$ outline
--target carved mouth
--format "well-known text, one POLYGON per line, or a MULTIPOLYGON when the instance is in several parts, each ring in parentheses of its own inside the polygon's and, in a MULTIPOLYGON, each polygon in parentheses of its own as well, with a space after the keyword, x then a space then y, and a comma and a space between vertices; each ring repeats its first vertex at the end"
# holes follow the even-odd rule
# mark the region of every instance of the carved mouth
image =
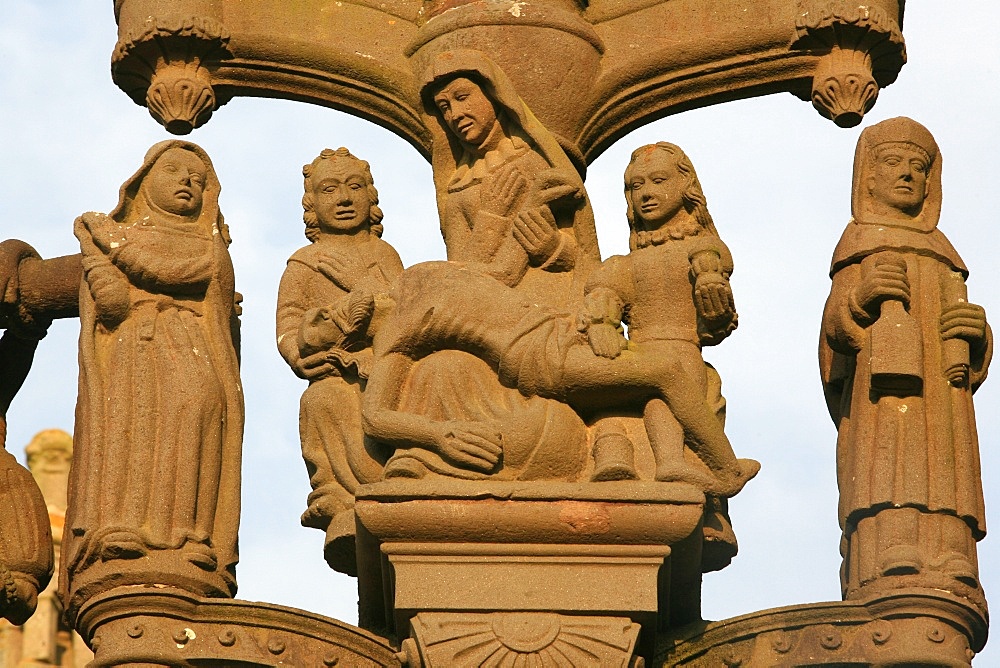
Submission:
POLYGON ((338 220, 350 220, 354 218, 356 214, 355 210, 352 208, 350 209, 337 209, 335 213, 335 218, 338 220))
POLYGON ((644 213, 650 212, 658 208, 658 203, 654 201, 653 202, 643 203, 640 207, 640 211, 644 213))
POLYGON ((193 191, 187 188, 182 188, 175 192, 175 197, 182 200, 188 201, 192 200, 194 196, 193 191))

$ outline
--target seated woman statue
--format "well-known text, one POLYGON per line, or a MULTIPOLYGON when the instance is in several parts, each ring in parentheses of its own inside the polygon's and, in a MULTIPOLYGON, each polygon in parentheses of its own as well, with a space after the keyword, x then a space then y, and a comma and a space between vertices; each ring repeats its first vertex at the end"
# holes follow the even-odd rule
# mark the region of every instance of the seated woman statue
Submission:
POLYGON ((381 238, 383 216, 368 163, 341 148, 334 151, 327 149, 303 169, 305 234, 311 243, 292 254, 279 285, 277 313, 277 348, 296 375, 309 381, 300 404, 300 434, 302 450, 312 488, 301 524, 327 531, 325 555, 332 568, 351 574, 356 572, 353 547, 354 525, 354 495, 359 484, 380 480, 386 454, 376 452, 376 444, 365 438, 361 425, 361 398, 371 364, 370 340, 384 309, 386 291, 404 268, 396 251, 381 238))
MULTIPOLYGON (((478 51, 455 51, 439 54, 428 69, 421 92, 428 125, 434 135, 433 167, 441 224, 449 261, 461 262, 515 292, 522 300, 565 311, 580 299, 586 276, 600 263, 594 221, 581 177, 558 140, 533 116, 503 72, 478 51)), ((430 472, 455 478, 576 479, 586 461, 586 427, 578 415, 567 404, 521 393, 500 384, 494 369, 459 348, 441 348, 415 362, 402 379, 406 384, 393 406, 405 420, 393 434, 378 432, 377 437, 395 450, 385 469, 385 477, 421 477, 430 472)), ((488 317, 489 303, 483 302, 461 317, 473 322, 488 317)))

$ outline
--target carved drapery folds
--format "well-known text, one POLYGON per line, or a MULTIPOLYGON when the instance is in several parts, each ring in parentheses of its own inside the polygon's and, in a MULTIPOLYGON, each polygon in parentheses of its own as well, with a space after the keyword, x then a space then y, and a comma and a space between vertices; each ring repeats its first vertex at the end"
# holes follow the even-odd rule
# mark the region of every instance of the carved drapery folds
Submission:
POLYGON ((872 4, 835 0, 803 0, 796 24, 797 39, 792 47, 822 54, 814 72, 810 100, 821 115, 832 120, 840 127, 855 127, 873 106, 881 89, 894 81, 906 59, 905 45, 899 24, 890 14, 872 4))
POLYGON ((138 104, 147 107, 151 115, 172 134, 185 135, 207 122, 215 109, 228 101, 219 98, 213 88, 211 72, 213 64, 232 55, 228 47, 229 35, 224 26, 216 20, 204 17, 149 17, 138 31, 127 33, 117 42, 112 59, 112 75, 114 82, 138 104))
POLYGON ((80 287, 81 319, 79 392, 66 528, 62 553, 63 596, 71 618, 90 597, 120 586, 154 584, 171 585, 201 595, 221 597, 234 595, 243 411, 238 362, 233 266, 227 249, 230 238, 218 207, 220 185, 207 153, 192 143, 172 140, 151 147, 140 169, 123 184, 119 205, 111 214, 87 213, 77 219, 74 230, 82 246, 85 278, 80 287))

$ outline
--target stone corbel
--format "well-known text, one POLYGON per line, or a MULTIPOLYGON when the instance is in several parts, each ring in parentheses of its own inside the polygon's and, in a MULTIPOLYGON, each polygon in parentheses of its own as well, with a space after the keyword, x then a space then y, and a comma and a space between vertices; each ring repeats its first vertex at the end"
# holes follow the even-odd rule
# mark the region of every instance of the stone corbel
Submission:
POLYGON ((139 30, 124 35, 117 43, 112 58, 112 77, 115 83, 139 105, 147 107, 151 116, 173 134, 184 135, 207 122, 216 108, 228 101, 219 97, 212 85, 212 71, 219 61, 233 57, 229 47, 229 35, 222 23, 210 18, 193 16, 149 17, 139 30))
POLYGON ((796 38, 792 48, 815 52, 819 57, 813 76, 809 98, 819 113, 841 127, 855 127, 876 102, 880 89, 894 82, 906 58, 905 45, 899 24, 892 13, 872 3, 842 0, 802 0, 796 23, 796 38))

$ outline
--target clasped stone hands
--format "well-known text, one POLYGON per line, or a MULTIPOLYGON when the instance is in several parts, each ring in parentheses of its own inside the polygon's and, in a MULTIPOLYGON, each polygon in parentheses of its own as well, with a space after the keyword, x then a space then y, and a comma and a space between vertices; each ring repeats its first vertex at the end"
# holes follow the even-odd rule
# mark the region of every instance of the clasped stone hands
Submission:
POLYGON ((486 473, 493 471, 499 464, 502 453, 503 435, 496 426, 489 423, 455 420, 442 423, 438 438, 437 449, 441 456, 455 465, 486 473))

